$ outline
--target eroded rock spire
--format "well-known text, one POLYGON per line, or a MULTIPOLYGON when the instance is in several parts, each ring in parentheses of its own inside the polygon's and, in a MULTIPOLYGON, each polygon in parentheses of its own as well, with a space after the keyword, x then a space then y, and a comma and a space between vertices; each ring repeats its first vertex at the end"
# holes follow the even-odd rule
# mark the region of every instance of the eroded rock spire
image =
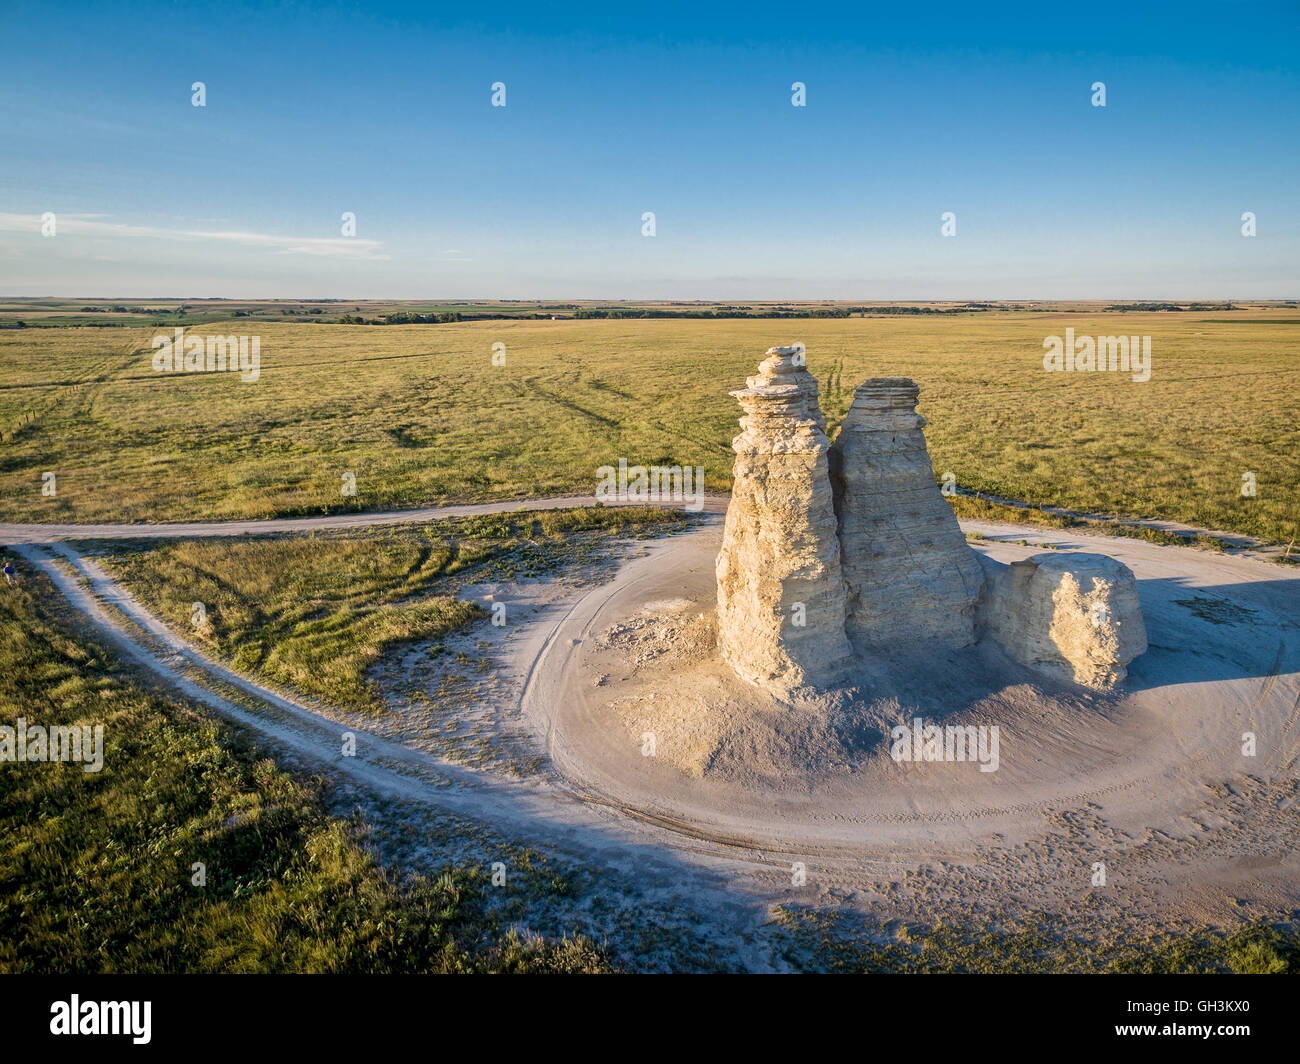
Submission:
POLYGON ((719 644, 722 655, 742 678, 777 690, 833 682, 851 652, 845 633, 844 588, 827 461, 829 446, 819 405, 817 383, 802 363, 800 349, 772 347, 745 389, 732 392, 743 408, 742 432, 732 441, 736 456, 731 500, 727 512, 722 546, 717 561, 719 644))
POLYGON ((978 559, 967 544, 953 511, 936 486, 923 432, 925 419, 916 412, 919 389, 914 381, 903 378, 875 378, 860 385, 830 452, 830 474, 839 527, 846 592, 847 632, 856 645, 899 646, 924 641, 959 647, 975 642, 975 606, 982 590, 983 574, 978 559))

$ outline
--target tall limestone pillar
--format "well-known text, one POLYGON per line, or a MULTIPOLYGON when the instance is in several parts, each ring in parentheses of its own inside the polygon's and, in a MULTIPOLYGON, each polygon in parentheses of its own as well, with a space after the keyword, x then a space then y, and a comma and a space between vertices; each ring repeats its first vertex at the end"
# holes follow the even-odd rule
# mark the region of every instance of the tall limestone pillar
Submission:
POLYGON ((954 514, 937 487, 922 430, 926 420, 915 411, 919 388, 910 378, 876 378, 859 386, 830 453, 830 468, 846 589, 846 631, 856 645, 865 647, 946 645, 960 647, 975 642, 975 609, 984 577, 975 552, 968 546, 954 514))
POLYGON ((742 405, 741 432, 732 442, 736 455, 732 493, 726 516, 722 548, 717 559, 719 646, 723 658, 746 680, 776 690, 833 682, 852 651, 845 636, 844 588, 828 470, 828 444, 815 380, 796 358, 796 348, 772 348, 744 389, 731 393, 742 405))

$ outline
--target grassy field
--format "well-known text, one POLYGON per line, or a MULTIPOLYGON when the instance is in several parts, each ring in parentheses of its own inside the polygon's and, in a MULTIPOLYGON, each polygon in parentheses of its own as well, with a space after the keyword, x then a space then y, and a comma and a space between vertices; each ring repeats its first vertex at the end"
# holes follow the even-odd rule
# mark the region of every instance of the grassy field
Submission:
MULTIPOLYGON (((100 773, 86 773, 79 764, 9 763, 0 768, 0 972, 252 972, 593 971, 606 967, 601 955, 585 940, 524 940, 491 912, 486 868, 459 868, 435 879, 392 880, 354 841, 350 827, 326 814, 316 784, 293 780, 258 753, 242 734, 175 697, 145 687, 100 646, 75 632, 61 613, 63 601, 46 579, 32 574, 21 589, 0 593, 0 720, 11 726, 20 715, 30 723, 104 725, 104 762, 100 773), (194 862, 206 865, 206 885, 194 885, 194 862)), ((511 866, 529 869, 529 862, 510 856, 511 866)))
POLYGON ((1096 973, 1125 974, 1160 974, 1167 973, 1300 974, 1300 935, 1292 925, 1248 924, 1226 933, 1203 928, 1186 929, 1177 933, 1101 927, 1087 940, 1065 936, 1046 919, 990 930, 986 928, 948 926, 903 928, 892 942, 880 943, 878 929, 855 927, 850 919, 826 910, 779 907, 773 920, 789 932, 812 970, 835 973, 1019 974, 1096 973))
MULTIPOLYGON (((764 301, 731 302, 664 300, 603 301, 599 300, 398 300, 208 299, 0 298, 0 327, 59 327, 84 324, 98 327, 140 325, 161 326, 202 324, 236 318, 257 322, 361 320, 389 324, 381 319, 412 315, 457 315, 466 320, 477 318, 570 318, 589 312, 649 311, 655 314, 749 316, 861 315, 867 313, 948 313, 967 308, 992 309, 1002 306, 1035 310, 1048 306, 1070 310, 1094 310, 1108 306, 1101 301, 1045 302, 1029 301, 1012 304, 971 304, 958 301, 884 302, 854 305, 831 301, 802 301, 795 303, 764 301)), ((1184 304, 1184 309, 1233 308, 1234 304, 1184 304)), ((1259 307, 1299 306, 1300 302, 1250 304, 1259 307)))
POLYGON ((738 409, 726 391, 740 386, 771 344, 803 341, 832 429, 845 414, 855 385, 869 376, 906 375, 918 380, 936 474, 952 471, 960 487, 1035 503, 1128 517, 1162 518, 1289 543, 1300 531, 1300 321, 1294 309, 1176 313, 1072 310, 801 320, 636 320, 490 321, 421 326, 298 325, 236 319, 200 330, 261 336, 261 377, 253 384, 228 373, 159 374, 150 367, 152 328, 0 330, 0 518, 11 521, 172 520, 309 514, 592 491, 598 466, 617 463, 703 465, 707 491, 727 490, 738 409), (1069 327, 1079 335, 1151 335, 1153 372, 1146 384, 1117 373, 1046 373, 1042 340, 1069 327), (42 472, 57 474, 57 496, 41 496, 42 472), (1256 474, 1257 497, 1239 494, 1246 472, 1256 474), (356 495, 342 495, 343 473, 356 476, 356 495), (491 363, 495 343, 505 344, 505 366, 491 363))
POLYGON ((616 538, 660 534, 683 526, 683 518, 670 511, 638 507, 544 512, 524 517, 504 515, 348 532, 286 537, 185 540, 145 546, 119 545, 103 560, 135 595, 176 630, 236 668, 340 707, 378 713, 384 701, 366 671, 401 643, 437 640, 485 615, 481 606, 456 598, 466 584, 527 578, 589 562, 607 550, 616 538), (192 625, 192 604, 204 603, 207 624, 192 625))

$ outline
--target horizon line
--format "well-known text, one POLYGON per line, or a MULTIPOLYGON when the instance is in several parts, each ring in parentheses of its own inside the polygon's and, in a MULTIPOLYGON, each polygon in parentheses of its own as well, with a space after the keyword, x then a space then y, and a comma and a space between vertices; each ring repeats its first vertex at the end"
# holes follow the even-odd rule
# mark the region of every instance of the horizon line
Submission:
POLYGON ((885 299, 866 297, 838 298, 805 297, 771 298, 732 297, 728 298, 599 297, 464 297, 438 296, 416 297, 356 296, 336 297, 270 296, 122 295, 64 295, 50 294, 17 296, 0 293, 0 302, 25 302, 39 300, 155 300, 209 302, 278 302, 323 303, 366 302, 407 303, 440 302, 453 303, 551 303, 562 301, 585 303, 734 304, 821 303, 848 304, 864 302, 882 304, 913 303, 1042 303, 1087 302, 1131 303, 1152 302, 1258 302, 1281 303, 1300 301, 1300 297, 1208 296, 1186 297, 1172 296, 1124 297, 1089 296, 1053 297, 1028 296, 917 298, 899 298, 885 299))

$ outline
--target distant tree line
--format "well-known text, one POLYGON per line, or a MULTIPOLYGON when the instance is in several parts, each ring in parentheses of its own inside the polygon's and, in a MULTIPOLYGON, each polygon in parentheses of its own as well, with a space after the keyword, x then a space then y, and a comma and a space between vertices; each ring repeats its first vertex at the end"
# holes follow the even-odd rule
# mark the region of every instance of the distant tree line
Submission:
POLYGON ((1189 303, 1185 304, 1150 302, 1145 303, 1114 304, 1104 308, 1109 311, 1217 311, 1235 310, 1239 308, 1229 302, 1221 303, 1189 303))
MULTIPOLYGON (((422 314, 410 312, 400 312, 385 315, 372 319, 367 319, 357 314, 345 314, 338 319, 338 324, 377 325, 441 324, 458 322, 464 320, 459 312, 449 312, 422 314)), ((484 315, 491 318, 504 317, 513 317, 509 315, 484 315)))
MULTIPOLYGON (((800 308, 782 305, 768 308, 726 306, 703 308, 673 309, 653 307, 578 307, 574 305, 557 306, 549 309, 571 309, 573 319, 842 319, 858 314, 909 315, 969 313, 997 309, 996 305, 971 303, 957 307, 943 308, 924 306, 847 306, 800 308)), ((426 313, 399 312, 368 319, 358 314, 345 314, 337 320, 341 324, 384 325, 434 324, 467 321, 504 320, 544 320, 553 316, 541 313, 481 313, 463 314, 459 312, 426 313)))
POLYGON ((137 306, 133 307, 118 304, 104 307, 91 305, 80 307, 80 313, 118 313, 151 314, 179 313, 186 308, 178 307, 173 309, 137 306))
POLYGON ((780 318, 846 318, 850 316, 850 309, 841 307, 829 308, 812 308, 799 310, 780 308, 758 311, 724 308, 673 310, 658 308, 617 308, 579 308, 574 313, 575 319, 642 319, 646 318, 693 319, 780 318))
POLYGON ((851 312, 876 315, 938 315, 980 312, 998 309, 997 305, 984 303, 969 303, 955 307, 911 306, 884 305, 880 306, 853 306, 848 308, 851 312))
POLYGON ((369 320, 358 314, 346 314, 337 319, 338 324, 377 325, 439 324, 474 321, 501 320, 549 320, 553 315, 540 313, 524 314, 494 313, 481 313, 465 314, 454 312, 423 313, 401 312, 383 315, 369 320))

